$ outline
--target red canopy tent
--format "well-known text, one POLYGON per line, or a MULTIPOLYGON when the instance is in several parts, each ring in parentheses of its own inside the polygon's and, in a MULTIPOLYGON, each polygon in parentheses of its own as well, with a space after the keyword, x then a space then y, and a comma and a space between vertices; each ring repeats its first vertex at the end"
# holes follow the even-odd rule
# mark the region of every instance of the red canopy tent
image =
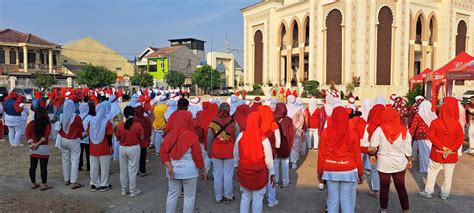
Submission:
POLYGON ((447 71, 446 76, 446 90, 448 95, 452 95, 453 81, 456 80, 474 80, 474 60, 459 66, 447 71))
POLYGON ((428 68, 427 68, 419 74, 413 77, 409 80, 410 86, 410 90, 414 88, 412 87, 416 84, 420 84, 424 83, 425 80, 427 75, 428 74, 432 72, 432 70, 428 68))

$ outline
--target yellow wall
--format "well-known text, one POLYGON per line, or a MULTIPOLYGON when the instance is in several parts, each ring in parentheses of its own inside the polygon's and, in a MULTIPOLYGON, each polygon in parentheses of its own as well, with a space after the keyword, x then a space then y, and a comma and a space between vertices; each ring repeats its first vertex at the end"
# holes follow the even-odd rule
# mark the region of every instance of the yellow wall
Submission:
POLYGON ((91 37, 87 37, 82 39, 76 40, 63 45, 61 61, 62 60, 63 64, 80 65, 82 61, 84 63, 89 63, 93 65, 106 67, 112 71, 116 72, 120 76, 128 75, 132 77, 134 68, 133 64, 129 63, 126 58, 117 53, 113 50, 96 40, 91 37), (121 68, 121 70, 117 70, 117 68, 121 68))

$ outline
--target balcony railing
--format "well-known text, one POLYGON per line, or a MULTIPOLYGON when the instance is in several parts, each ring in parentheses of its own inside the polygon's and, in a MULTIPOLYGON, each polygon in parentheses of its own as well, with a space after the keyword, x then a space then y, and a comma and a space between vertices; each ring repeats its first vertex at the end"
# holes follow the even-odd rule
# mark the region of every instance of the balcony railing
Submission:
MULTIPOLYGON (((13 64, 8 64, 0 65, 4 67, 5 73, 24 72, 24 65, 20 63, 19 65, 13 64)), ((27 64, 28 72, 39 72, 37 71, 49 72, 49 65, 45 64, 27 64)), ((52 68, 55 74, 63 74, 64 72, 63 67, 59 66, 53 66, 52 68)))

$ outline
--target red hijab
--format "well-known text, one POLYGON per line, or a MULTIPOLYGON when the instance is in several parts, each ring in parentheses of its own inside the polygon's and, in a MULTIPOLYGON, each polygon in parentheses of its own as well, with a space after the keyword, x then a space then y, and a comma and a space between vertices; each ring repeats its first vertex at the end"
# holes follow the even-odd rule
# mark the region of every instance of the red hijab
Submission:
POLYGON ((216 104, 209 102, 204 102, 202 103, 203 107, 203 110, 197 113, 197 120, 198 120, 202 128, 204 128, 206 131, 207 133, 207 130, 211 121, 217 116, 218 111, 218 107, 216 104))
POLYGON ((451 110, 450 111, 453 116, 453 117, 455 120, 459 120, 460 115, 459 114, 459 108, 458 103, 459 103, 457 99, 453 97, 447 97, 443 99, 443 101, 444 103, 450 106, 451 110))
POLYGON ((399 112, 395 109, 386 109, 382 114, 382 123, 381 128, 384 134, 388 141, 392 144, 397 140, 400 135, 402 135, 402 139, 406 139, 407 129, 400 121, 399 112))
POLYGON ((261 134, 266 136, 267 138, 271 138, 274 133, 274 131, 278 129, 278 126, 274 119, 273 114, 270 107, 265 105, 266 106, 262 106, 258 109, 258 113, 260 114, 262 122, 260 128, 261 134))
POLYGON ((143 141, 150 141, 150 139, 152 131, 152 124, 150 120, 148 118, 144 117, 144 108, 141 106, 137 106, 139 107, 135 107, 134 112, 134 121, 135 121, 141 124, 144 130, 144 136, 145 136, 143 141))
POLYGON ((381 104, 377 104, 370 110, 368 118, 368 125, 367 129, 369 136, 369 140, 371 139, 372 135, 377 128, 382 125, 382 113, 386 110, 385 106, 381 104))
POLYGON ((262 141, 265 137, 261 132, 260 128, 261 128, 262 121, 261 117, 258 112, 253 112, 248 115, 246 125, 247 123, 247 128, 239 142, 239 146, 240 164, 243 166, 248 166, 252 167, 258 164, 261 164, 265 165, 264 158, 264 151, 262 141))
MULTIPOLYGON (((438 125, 442 128, 439 129, 445 134, 447 134, 451 133, 456 130, 457 125, 459 125, 458 121, 455 117, 455 112, 454 114, 453 109, 452 104, 450 104, 445 102, 440 108, 439 117, 437 120, 442 120, 442 124, 445 124, 443 125, 438 125)), ((458 113, 459 111, 456 107, 454 110, 458 113)))
POLYGON ((237 123, 241 132, 244 131, 245 131, 247 117, 251 111, 250 107, 248 105, 244 104, 237 107, 236 111, 234 114, 234 119, 237 123))
POLYGON ((286 137, 287 141, 289 144, 289 148, 291 149, 293 143, 294 135, 294 128, 293 124, 292 119, 287 116, 287 109, 285 104, 283 103, 277 103, 275 110, 273 113, 274 118, 277 120, 280 125, 281 129, 280 128, 280 133, 286 137))
POLYGON ((349 115, 345 109, 344 107, 336 107, 333 112, 331 117, 332 121, 332 125, 327 128, 328 143, 328 147, 331 147, 337 149, 336 147, 340 147, 344 142, 350 141, 349 119, 349 115))
POLYGON ((232 118, 230 115, 230 105, 227 103, 223 103, 219 106, 219 110, 217 116, 214 120, 213 118, 213 122, 218 123, 221 127, 225 126, 226 124, 227 126, 225 130, 225 131, 230 134, 234 134, 235 130, 235 125, 230 124, 231 125, 228 125, 231 121, 232 123, 232 118))
POLYGON ((183 155, 194 143, 198 143, 198 138, 194 131, 192 124, 192 113, 180 113, 180 111, 176 111, 176 117, 175 122, 173 126, 173 130, 166 135, 163 142, 165 146, 171 147, 175 144, 170 154, 171 158, 175 160, 179 160, 183 155))

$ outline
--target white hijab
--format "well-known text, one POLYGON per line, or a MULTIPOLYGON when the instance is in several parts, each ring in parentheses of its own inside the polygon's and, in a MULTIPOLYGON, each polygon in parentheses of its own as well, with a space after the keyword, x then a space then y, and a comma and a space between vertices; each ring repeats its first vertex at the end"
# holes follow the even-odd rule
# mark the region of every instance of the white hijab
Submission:
POLYGON ((296 97, 292 95, 289 95, 287 98, 287 116, 289 117, 293 117, 294 113, 295 115, 298 110, 298 107, 296 103, 296 97))
POLYGON ((304 109, 303 102, 301 98, 299 96, 297 99, 296 97, 296 102, 295 103, 299 110, 303 111, 304 109))
POLYGON ((328 94, 325 98, 325 100, 324 109, 327 116, 331 116, 334 108, 335 108, 336 101, 334 97, 330 94, 328 94))
POLYGON ((317 108, 317 99, 313 97, 309 100, 308 109, 309 112, 312 116, 317 108))
POLYGON ((361 118, 362 117, 365 121, 367 121, 369 113, 373 106, 373 102, 372 101, 368 99, 364 99, 361 104, 361 106, 360 110, 362 114, 361 118))
POLYGON ((61 127, 66 134, 68 134, 69 130, 70 127, 74 120, 76 115, 75 110, 75 106, 73 101, 69 99, 67 100, 65 100, 63 107, 63 113, 62 113, 60 118, 61 122, 61 127))
POLYGON ((423 101, 419 106, 418 114, 429 127, 431 123, 431 122, 437 118, 437 115, 433 112, 432 111, 432 106, 431 102, 427 101, 423 101))
POLYGON ((230 98, 230 103, 229 101, 230 109, 230 115, 232 116, 235 112, 237 108, 240 104, 240 102, 238 96, 232 95, 230 98))
POLYGON ((101 103, 96 106, 96 116, 95 116, 90 120, 90 124, 89 131, 90 132, 89 137, 91 142, 96 145, 102 142, 105 136, 106 128, 109 121, 107 117, 109 113, 110 103, 107 101, 101 103))
POLYGON ((109 98, 109 102, 111 107, 108 120, 109 119, 110 120, 114 118, 119 114, 120 114, 122 110, 121 109, 117 101, 118 99, 116 101, 116 97, 115 95, 111 95, 109 98))
POLYGON ((89 111, 89 107, 87 103, 80 103, 79 107, 80 115, 81 119, 84 119, 85 116, 88 115, 89 111))
POLYGON ((376 96, 375 103, 374 105, 383 104, 381 105, 386 105, 387 103, 386 99, 384 97, 380 96, 378 96, 377 98, 376 96))
POLYGON ((167 110, 164 115, 166 121, 168 121, 168 120, 172 113, 176 111, 177 109, 177 101, 173 99, 172 99, 167 102, 167 110))
POLYGON ((200 98, 194 97, 196 98, 191 99, 188 109, 188 111, 192 113, 192 115, 193 119, 197 117, 196 116, 198 112, 203 110, 202 105, 199 99, 200 98))
POLYGON ((262 105, 265 105, 270 106, 271 104, 272 96, 270 95, 266 95, 265 98, 264 104, 262 105))

